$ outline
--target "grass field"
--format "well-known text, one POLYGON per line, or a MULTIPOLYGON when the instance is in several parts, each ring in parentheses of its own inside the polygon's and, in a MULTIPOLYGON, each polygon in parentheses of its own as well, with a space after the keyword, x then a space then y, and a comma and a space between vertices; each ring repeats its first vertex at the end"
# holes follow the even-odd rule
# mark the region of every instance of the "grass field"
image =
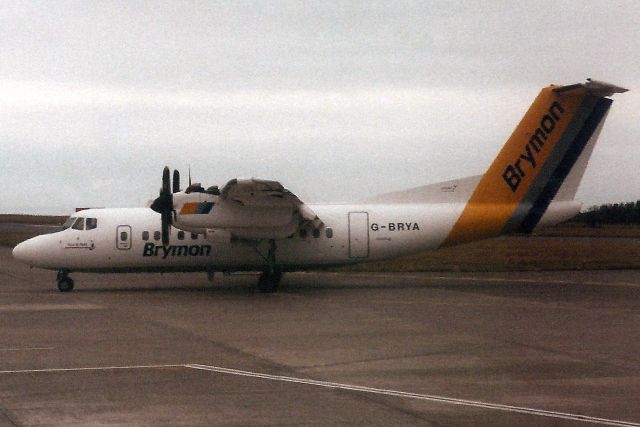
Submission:
MULTIPOLYGON (((367 263, 341 268, 340 271, 369 271, 392 272, 431 271, 510 271, 533 270, 625 269, 640 269, 640 226, 608 225, 596 228, 573 223, 568 223, 547 229, 532 236, 509 236, 481 241, 435 251, 431 251, 383 262, 367 263)), ((0 226, 4 223, 14 223, 48 225, 61 225, 66 217, 52 216, 36 216, 0 215, 0 226)), ((0 231, 0 245, 12 247, 21 241, 34 236, 37 232, 0 231)))
POLYGON ((640 225, 609 224, 596 227, 592 227, 579 223, 570 222, 563 224, 548 228, 536 233, 537 236, 572 237, 593 237, 616 238, 640 238, 640 225))
POLYGON ((0 214, 0 223, 16 223, 38 225, 62 225, 69 216, 57 216, 35 215, 27 215, 5 214, 0 214))
POLYGON ((530 236, 520 235, 500 237, 403 257, 383 262, 362 264, 345 268, 345 270, 352 271, 407 272, 416 271, 516 271, 606 269, 640 269, 640 225, 606 225, 599 227, 589 227, 582 224, 570 222, 541 230, 530 236))
POLYGON ((67 218, 66 216, 48 216, 24 215, 0 214, 0 246, 4 246, 13 247, 20 242, 35 236, 40 233, 33 231, 16 231, 12 230, 8 231, 2 229, 2 224, 7 224, 44 225, 62 225, 67 218))
POLYGON ((413 271, 527 271, 550 270, 613 269, 631 269, 640 268, 640 239, 598 237, 594 238, 558 237, 530 237, 510 236, 494 239, 490 239, 399 258, 394 260, 353 266, 344 269, 350 271, 406 272, 413 271))

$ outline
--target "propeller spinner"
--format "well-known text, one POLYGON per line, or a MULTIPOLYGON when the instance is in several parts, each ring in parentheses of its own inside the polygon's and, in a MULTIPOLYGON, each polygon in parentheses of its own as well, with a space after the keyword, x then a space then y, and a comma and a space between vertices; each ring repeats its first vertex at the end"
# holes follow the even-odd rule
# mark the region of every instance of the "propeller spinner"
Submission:
MULTIPOLYGON (((168 165, 164 167, 162 179, 162 186, 158 197, 153 202, 150 207, 153 210, 161 214, 161 230, 162 242, 165 247, 169 244, 169 238, 170 228, 172 220, 172 216, 175 212, 173 208, 173 196, 171 191, 170 172, 168 165)), ((177 170, 174 173, 173 193, 179 191, 179 174, 177 170)))

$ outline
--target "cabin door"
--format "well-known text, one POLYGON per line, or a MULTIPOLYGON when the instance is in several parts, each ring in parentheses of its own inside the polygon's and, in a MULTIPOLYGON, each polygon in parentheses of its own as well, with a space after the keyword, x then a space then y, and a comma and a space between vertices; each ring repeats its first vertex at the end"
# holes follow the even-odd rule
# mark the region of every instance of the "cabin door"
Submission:
POLYGON ((129 250, 131 247, 131 227, 127 225, 118 225, 116 232, 116 248, 120 250, 129 250))
POLYGON ((348 224, 349 228, 349 258, 366 258, 369 254, 369 221, 367 212, 350 212, 348 224))

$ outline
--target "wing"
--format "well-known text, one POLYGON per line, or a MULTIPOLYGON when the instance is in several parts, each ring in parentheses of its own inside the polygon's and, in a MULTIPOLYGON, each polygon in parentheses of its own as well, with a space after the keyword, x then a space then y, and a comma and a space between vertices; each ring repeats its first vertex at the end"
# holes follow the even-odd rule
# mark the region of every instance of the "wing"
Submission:
POLYGON ((175 226, 187 230, 197 232, 206 232, 208 236, 216 234, 225 237, 251 240, 262 239, 279 239, 288 237, 303 228, 316 229, 323 227, 323 222, 308 205, 304 204, 298 197, 276 181, 253 179, 233 179, 226 184, 218 195, 206 192, 174 194, 174 208, 177 212, 175 226))
POLYGON ((297 196, 288 190, 280 183, 275 181, 251 178, 249 179, 234 179, 230 181, 223 187, 220 197, 220 201, 233 201, 238 203, 245 207, 252 209, 267 208, 292 208, 292 215, 299 214, 301 218, 300 226, 306 226, 310 225, 313 228, 321 228, 323 223, 310 207, 302 202, 297 196))

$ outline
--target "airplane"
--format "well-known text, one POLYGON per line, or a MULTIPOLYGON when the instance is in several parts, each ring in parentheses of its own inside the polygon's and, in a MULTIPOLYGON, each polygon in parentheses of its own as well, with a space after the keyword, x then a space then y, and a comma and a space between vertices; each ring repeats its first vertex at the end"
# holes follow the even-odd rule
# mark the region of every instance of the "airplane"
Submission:
POLYGON ((215 272, 261 271, 256 288, 263 292, 275 292, 285 272, 382 260, 511 233, 530 233, 538 228, 563 222, 577 214, 582 206, 574 198, 612 102, 610 96, 628 90, 605 82, 588 79, 585 83, 543 88, 493 162, 484 174, 383 194, 344 204, 306 204, 277 181, 258 179, 232 179, 222 189, 190 183, 183 192, 180 188, 180 174, 175 170, 172 182, 169 167, 164 168, 160 195, 146 208, 94 209, 80 211, 70 216, 61 231, 32 238, 17 245, 13 251, 14 258, 33 267, 57 270, 57 287, 62 292, 72 291, 74 283, 69 274, 73 272, 117 273, 124 272, 206 272, 211 279, 215 272))

